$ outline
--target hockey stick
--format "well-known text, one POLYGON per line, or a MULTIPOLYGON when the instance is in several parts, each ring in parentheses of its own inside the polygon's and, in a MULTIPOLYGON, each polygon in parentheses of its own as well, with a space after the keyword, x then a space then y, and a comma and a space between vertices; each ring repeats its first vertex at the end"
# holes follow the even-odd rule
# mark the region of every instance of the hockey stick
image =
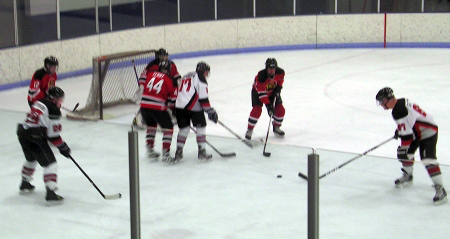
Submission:
MULTIPOLYGON (((226 158, 229 157, 235 157, 236 155, 236 153, 234 152, 227 153, 223 153, 218 150, 212 145, 207 141, 205 142, 216 152, 222 157, 226 158)), ((198 132, 191 126, 190 125, 191 130, 192 130, 196 133, 198 132)))
MULTIPOLYGON (((393 139, 395 139, 395 136, 393 136, 379 144, 366 151, 363 153, 356 156, 342 164, 327 172, 318 177, 320 178, 319 179, 323 178, 332 173, 343 167, 353 161, 363 156, 372 151, 385 144, 393 139)), ((308 178, 307 176, 299 172, 298 176, 303 178, 307 180, 308 178)))
POLYGON ((78 164, 70 154, 69 157, 79 169, 90 182, 96 189, 101 195, 103 198, 107 200, 118 199, 122 197, 123 196, 119 193, 111 195, 105 195, 96 185, 84 171, 78 164))
POLYGON ((132 64, 134 71, 137 82, 139 85, 139 79, 137 71, 135 64, 134 58, 132 61, 132 64))
POLYGON ((270 154, 272 153, 268 152, 265 151, 266 147, 269 134, 270 128, 270 127, 272 120, 273 116, 271 115, 269 122, 269 123, 266 136, 264 144, 263 154, 265 157, 269 157, 272 155, 270 154))
POLYGON ((79 105, 79 103, 76 103, 75 108, 74 106, 73 110, 67 108, 63 106, 61 106, 61 109, 65 110, 69 112, 73 112, 71 113, 75 112, 79 105))
MULTIPOLYGON (((271 155, 271 153, 265 151, 268 139, 270 128, 272 121, 273 117, 273 113, 272 115, 271 113, 269 123, 266 136, 264 144, 263 155, 266 157, 270 157, 271 155)), ((273 108, 275 108, 276 102, 276 98, 277 100, 276 96, 273 103, 273 108)))
POLYGON ((242 138, 237 134, 234 132, 228 127, 219 120, 218 119, 218 123, 226 129, 240 140, 244 143, 251 148, 253 148, 253 147, 252 143, 247 140, 242 138))

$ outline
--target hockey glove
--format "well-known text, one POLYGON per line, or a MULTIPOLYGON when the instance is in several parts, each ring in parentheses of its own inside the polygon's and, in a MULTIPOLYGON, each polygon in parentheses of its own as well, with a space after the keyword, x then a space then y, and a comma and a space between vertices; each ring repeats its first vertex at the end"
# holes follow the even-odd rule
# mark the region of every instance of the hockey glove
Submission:
POLYGON ((407 160, 409 159, 408 154, 407 155, 408 149, 410 147, 406 146, 398 146, 397 151, 397 158, 401 160, 407 160))
POLYGON ((274 90, 273 91, 273 95, 276 97, 280 97, 280 93, 281 93, 282 86, 276 86, 274 90))
POLYGON ((273 104, 266 104, 267 111, 269 116, 272 117, 273 114, 274 116, 274 108, 273 104))
POLYGON ((211 108, 206 111, 208 115, 209 120, 213 121, 215 123, 219 122, 218 121, 218 117, 217 113, 214 108, 211 108))
POLYGON ((58 148, 61 154, 66 157, 68 158, 70 157, 70 153, 71 151, 68 145, 64 142, 62 145, 58 146, 58 148))
POLYGON ((394 135, 394 137, 393 138, 397 140, 399 138, 398 131, 396 128, 394 135))

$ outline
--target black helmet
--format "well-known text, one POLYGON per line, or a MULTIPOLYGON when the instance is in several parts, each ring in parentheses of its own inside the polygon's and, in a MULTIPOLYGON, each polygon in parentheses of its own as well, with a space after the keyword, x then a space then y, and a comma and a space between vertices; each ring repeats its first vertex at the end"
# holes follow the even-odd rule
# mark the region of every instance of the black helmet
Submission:
POLYGON ((198 63, 196 67, 196 72, 201 72, 210 71, 210 66, 205 62, 202 61, 198 63))
POLYGON ((276 68, 277 66, 277 62, 275 58, 268 58, 265 63, 266 69, 271 68, 276 68))
POLYGON ((52 86, 54 87, 49 88, 48 93, 48 97, 51 99, 63 98, 65 95, 64 91, 60 88, 56 86, 52 86))
POLYGON ((171 64, 170 63, 168 60, 164 60, 160 62, 159 65, 159 71, 161 72, 165 71, 163 72, 169 73, 170 71, 171 64))
POLYGON ((45 58, 44 61, 44 66, 46 67, 48 63, 51 66, 58 66, 59 64, 58 59, 56 57, 52 56, 49 56, 45 58))
POLYGON ((161 59, 165 56, 168 56, 169 54, 166 49, 162 48, 161 48, 155 52, 155 58, 161 60, 163 60, 161 59))
POLYGON ((376 100, 380 103, 382 103, 383 99, 387 99, 388 100, 392 98, 394 98, 393 90, 389 87, 385 87, 378 91, 378 92, 376 96, 376 100))

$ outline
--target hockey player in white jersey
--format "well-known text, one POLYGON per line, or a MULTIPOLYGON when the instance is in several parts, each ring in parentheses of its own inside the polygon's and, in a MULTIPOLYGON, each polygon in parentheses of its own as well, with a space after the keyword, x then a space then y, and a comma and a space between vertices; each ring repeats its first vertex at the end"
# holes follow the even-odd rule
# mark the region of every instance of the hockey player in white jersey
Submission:
POLYGON ((433 199, 434 204, 439 204, 447 201, 447 194, 443 186, 443 181, 440 168, 436 156, 436 147, 438 136, 438 127, 431 115, 422 110, 418 105, 404 98, 396 99, 391 88, 386 87, 378 91, 376 98, 377 102, 386 110, 392 109, 392 116, 397 125, 395 133, 401 140, 401 144, 397 150, 397 158, 401 161, 402 165, 403 176, 394 181, 396 187, 411 184, 413 180, 413 176, 414 154, 418 148, 421 160, 424 160, 428 163, 424 165, 433 183, 436 193, 433 199))
POLYGON ((59 134, 62 129, 60 120, 61 116, 60 108, 64 97, 64 91, 58 87, 51 87, 48 91, 47 95, 44 99, 37 101, 32 105, 30 113, 28 113, 25 122, 19 124, 17 131, 18 138, 22 148, 26 160, 22 168, 22 182, 20 186, 20 190, 21 194, 33 191, 35 187, 30 182, 38 162, 43 168, 45 187, 46 185, 46 201, 50 204, 58 204, 63 202, 63 198, 55 193, 57 189, 57 162, 52 150, 49 146, 48 141, 58 148, 61 154, 66 157, 70 157, 70 149, 59 134))
POLYGON ((199 62, 196 67, 196 71, 188 73, 182 79, 178 87, 178 94, 175 106, 175 112, 178 124, 180 130, 177 137, 177 148, 175 156, 175 160, 178 161, 183 158, 183 148, 190 130, 190 123, 191 121, 197 132, 196 138, 198 146, 198 160, 210 159, 213 155, 206 153, 206 122, 204 112, 208 113, 208 118, 216 124, 218 121, 218 116, 215 110, 211 106, 208 97, 208 89, 207 78, 209 77, 210 67, 206 62, 199 62))

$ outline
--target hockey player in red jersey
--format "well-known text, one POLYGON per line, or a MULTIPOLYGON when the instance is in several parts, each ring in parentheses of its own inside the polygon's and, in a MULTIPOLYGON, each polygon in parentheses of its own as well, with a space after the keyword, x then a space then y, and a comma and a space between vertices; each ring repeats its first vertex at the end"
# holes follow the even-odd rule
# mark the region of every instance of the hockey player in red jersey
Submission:
POLYGON ((159 63, 162 61, 168 61, 170 64, 170 69, 168 75, 173 78, 174 82, 177 82, 181 77, 174 62, 168 59, 169 54, 168 53, 166 49, 162 48, 161 48, 155 52, 155 59, 154 59, 150 62, 148 64, 143 71, 140 76, 140 79, 144 79, 145 80, 147 76, 147 72, 156 71, 160 70, 159 69, 159 63))
POLYGON ((263 103, 266 106, 269 116, 273 118, 273 131, 275 135, 282 137, 286 134, 280 129, 285 113, 285 109, 280 95, 284 80, 285 73, 283 69, 278 66, 275 58, 268 58, 265 63, 265 69, 260 70, 254 80, 252 87, 251 100, 252 98, 252 109, 248 121, 248 127, 245 136, 246 139, 250 140, 255 126, 262 112, 263 103))
MULTIPOLYGON (((175 88, 177 86, 178 82, 181 78, 181 77, 174 62, 168 59, 169 54, 168 53, 166 49, 162 48, 161 48, 155 52, 155 57, 156 58, 151 61, 150 61, 141 74, 139 78, 139 81, 145 81, 149 72, 158 71, 160 62, 164 61, 168 61, 170 65, 170 68, 168 74, 173 80, 175 88)), ((139 111, 136 115, 133 120, 133 126, 140 128, 143 126, 140 122, 142 117, 140 111, 139 111)))
POLYGON ((21 193, 31 192, 36 188, 30 182, 38 162, 43 168, 45 186, 47 191, 45 200, 51 204, 62 203, 64 198, 54 193, 57 188, 57 162, 52 150, 49 146, 48 141, 58 148, 61 154, 66 157, 70 157, 70 149, 59 135, 62 129, 60 121, 61 115, 60 107, 64 98, 64 91, 58 87, 51 87, 48 91, 47 96, 43 99, 37 101, 31 106, 31 111, 27 116, 25 122, 18 125, 17 133, 19 141, 26 159, 22 169, 22 182, 20 186, 21 193))
POLYGON ((36 71, 33 75, 32 79, 30 83, 28 94, 28 103, 30 107, 38 100, 45 98, 47 92, 50 87, 54 86, 57 79, 57 74, 56 74, 59 64, 57 58, 52 56, 44 58, 44 67, 36 71))
POLYGON ((154 144, 157 127, 159 124, 163 132, 162 147, 162 162, 172 163, 173 159, 170 155, 170 149, 173 132, 173 124, 168 109, 174 109, 174 105, 176 98, 176 87, 174 87, 173 80, 168 74, 170 70, 170 61, 161 61, 159 64, 159 71, 152 71, 148 72, 145 81, 141 78, 139 84, 144 86, 143 94, 140 105, 140 110, 144 122, 147 126, 146 139, 147 153, 148 157, 152 158, 156 161, 160 154, 154 151, 154 144))
POLYGON ((177 137, 177 149, 175 155, 175 160, 178 161, 183 158, 183 150, 188 134, 189 134, 191 122, 194 127, 196 127, 196 138, 198 146, 198 160, 210 159, 213 155, 206 153, 206 122, 204 112, 208 113, 208 118, 212 121, 216 123, 218 122, 218 116, 215 110, 211 107, 208 96, 208 86, 207 79, 210 73, 210 66, 204 62, 199 62, 196 67, 196 71, 188 73, 182 78, 181 83, 178 87, 178 94, 176 102, 175 109, 178 126, 180 130, 177 137))
POLYGON ((396 137, 400 137, 401 141, 401 145, 397 149, 397 158, 401 161, 402 165, 403 176, 394 181, 396 187, 411 184, 413 180, 414 155, 418 148, 421 160, 426 160, 428 164, 425 164, 426 169, 433 183, 436 193, 433 199, 434 203, 439 204, 447 201, 447 194, 443 186, 443 181, 440 168, 436 156, 436 147, 438 136, 438 127, 432 116, 424 111, 416 104, 405 98, 396 99, 391 88, 386 87, 378 91, 376 97, 377 103, 387 110, 392 109, 392 116, 397 125, 395 133, 396 137))

